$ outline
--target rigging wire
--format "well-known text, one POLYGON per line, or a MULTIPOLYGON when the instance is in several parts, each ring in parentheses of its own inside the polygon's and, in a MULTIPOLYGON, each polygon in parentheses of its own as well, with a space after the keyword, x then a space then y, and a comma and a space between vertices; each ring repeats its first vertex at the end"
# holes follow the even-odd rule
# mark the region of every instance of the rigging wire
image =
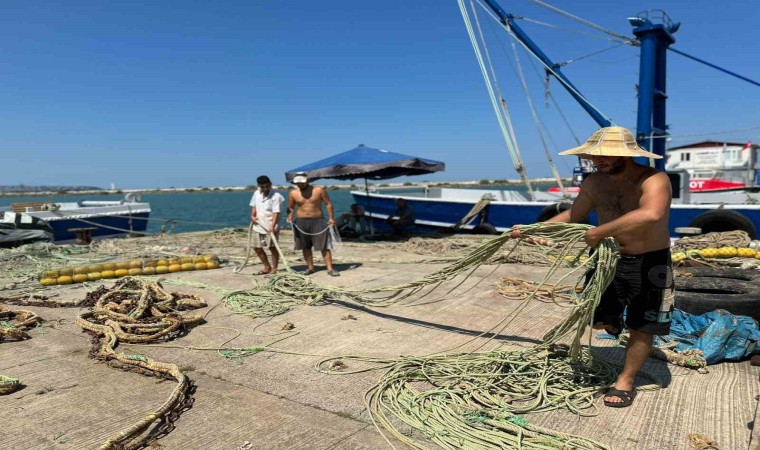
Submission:
POLYGON ((638 41, 632 43, 630 38, 625 40, 601 36, 599 35, 573 29, 529 18, 522 16, 516 16, 515 14, 514 18, 520 20, 537 25, 560 30, 593 38, 610 42, 615 42, 628 45, 638 46, 638 41))
POLYGON ((573 59, 567 60, 563 62, 554 64, 557 67, 563 67, 581 60, 612 50, 626 44, 621 43, 613 46, 584 55, 573 59))
POLYGON ((465 5, 463 0, 458 0, 458 4, 472 45, 486 85, 492 105, 501 129, 503 137, 508 148, 514 166, 523 181, 528 187, 531 197, 535 198, 518 150, 512 138, 513 132, 509 132, 508 123, 511 125, 507 114, 506 119, 502 114, 502 108, 506 105, 497 101, 491 81, 484 63, 482 55, 465 5))
POLYGON ((731 71, 728 70, 686 53, 671 47, 668 47, 668 51, 669 50, 676 53, 698 62, 720 71, 739 79, 740 79, 756 86, 760 86, 760 83, 731 71))
POLYGON ((547 9, 555 13, 577 22, 579 23, 620 39, 631 45, 636 45, 638 44, 637 40, 614 32, 587 20, 581 18, 561 9, 540 0, 529 0, 530 2, 547 9))
POLYGON ((674 139, 687 137, 704 136, 724 134, 728 134, 741 132, 752 131, 760 129, 760 125, 746 128, 727 130, 716 131, 710 132, 696 133, 677 135, 651 136, 652 139, 674 139))
POLYGON ((565 189, 558 171, 547 145, 543 127, 539 118, 532 100, 528 86, 523 73, 522 67, 517 49, 513 41, 511 44, 516 63, 519 79, 524 91, 538 134, 551 169, 554 176, 563 195, 565 194, 565 189))

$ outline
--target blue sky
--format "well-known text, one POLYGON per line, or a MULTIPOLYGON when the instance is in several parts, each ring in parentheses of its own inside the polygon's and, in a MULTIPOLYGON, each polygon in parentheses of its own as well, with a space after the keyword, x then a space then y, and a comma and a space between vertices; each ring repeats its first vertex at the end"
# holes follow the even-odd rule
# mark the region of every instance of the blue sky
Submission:
MULTIPOLYGON (((284 171, 363 144, 445 161, 447 172, 409 180, 458 180, 515 177, 455 0, 316 1, 308 0, 110 2, 106 1, 4 1, 0 18, 0 148, 4 170, 1 184, 116 185, 123 188, 180 187, 254 184, 256 175, 269 174, 275 183, 284 182, 284 171)), ((683 22, 674 47, 757 80, 760 76, 758 27, 760 10, 753 1, 686 0, 619 2, 589 0, 582 2, 556 1, 552 4, 619 33, 631 35, 626 17, 648 8, 664 8, 674 21, 683 22)), ((760 142, 760 89, 671 53, 669 57, 669 121, 674 145, 712 138, 760 142), (750 131, 690 138, 683 135, 753 127, 750 131)), ((567 66, 564 70, 576 86, 617 124, 635 128, 638 49, 624 45, 567 66)), ((509 39, 481 12, 480 17, 516 129, 529 176, 542 178, 550 173, 522 91, 507 57, 509 39)), ((523 27, 555 62, 576 58, 614 45, 607 41, 523 22, 523 27)), ((575 144, 554 108, 544 108, 543 85, 522 53, 521 58, 531 86, 532 96, 560 151, 575 144)), ((597 126, 553 80, 550 87, 577 135, 584 141, 597 126)), ((603 36, 526 1, 501 1, 502 8, 521 16, 603 36)), ((556 157, 560 171, 568 175, 575 161, 556 157)))

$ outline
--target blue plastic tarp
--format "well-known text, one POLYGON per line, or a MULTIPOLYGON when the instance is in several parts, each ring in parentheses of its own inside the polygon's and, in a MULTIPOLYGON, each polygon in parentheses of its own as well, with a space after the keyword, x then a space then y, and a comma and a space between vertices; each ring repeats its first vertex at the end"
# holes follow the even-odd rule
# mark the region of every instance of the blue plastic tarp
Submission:
MULTIPOLYGON (((760 330, 756 321, 751 317, 732 314, 724 310, 717 310, 699 315, 694 315, 675 308, 673 312, 669 336, 654 336, 654 345, 658 346, 666 344, 679 343, 674 349, 678 353, 691 349, 701 350, 708 365, 712 365, 724 360, 740 360, 760 351, 760 330)), ((615 339, 615 337, 606 333, 601 333, 596 337, 604 339, 615 339)))
POLYGON ((287 171, 285 175, 288 182, 292 181, 296 173, 304 172, 309 179, 314 180, 322 178, 349 180, 360 178, 375 179, 386 179, 402 176, 426 174, 446 170, 443 162, 392 152, 360 145, 354 149, 287 171))
POLYGON ((754 353, 759 350, 760 334, 757 321, 747 316, 734 315, 724 310, 717 310, 699 315, 693 315, 677 309, 673 312, 670 335, 661 337, 655 337, 655 345, 672 342, 680 343, 673 349, 679 352, 689 349, 697 349, 702 351, 704 357, 708 364, 715 364, 723 360, 740 360, 754 353))

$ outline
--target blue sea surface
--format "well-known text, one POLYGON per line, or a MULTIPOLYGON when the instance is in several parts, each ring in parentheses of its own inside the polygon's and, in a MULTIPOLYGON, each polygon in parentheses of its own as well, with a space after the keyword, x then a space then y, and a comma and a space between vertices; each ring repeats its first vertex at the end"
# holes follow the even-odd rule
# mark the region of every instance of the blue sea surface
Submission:
MULTIPOLYGON (((252 191, 245 192, 237 191, 233 192, 156 193, 142 194, 142 201, 150 203, 151 211, 148 227, 148 233, 158 233, 168 220, 176 221, 172 232, 184 232, 210 230, 231 227, 247 227, 250 221, 250 203, 252 191)), ((83 200, 94 200, 98 201, 123 199, 124 195, 90 195, 70 196, 0 197, 0 206, 8 206, 12 203, 21 202, 77 202, 83 200)), ((330 190, 328 192, 335 208, 335 216, 348 211, 353 201, 349 190, 330 190)), ((282 224, 285 225, 285 207, 282 216, 282 224)), ((287 192, 280 192, 285 198, 287 203, 287 192)))
MULTIPOLYGON (((247 227, 250 221, 250 202, 253 191, 240 191, 228 192, 212 191, 204 192, 147 193, 141 195, 143 202, 148 202, 152 209, 148 226, 148 233, 159 233, 163 225, 170 221, 174 221, 173 233, 210 230, 233 227, 247 227)), ((77 202, 83 200, 111 200, 118 201, 124 199, 122 194, 108 195, 29 196, 17 197, 0 197, 0 206, 8 206, 12 203, 21 202, 77 202)), ((348 189, 327 190, 334 206, 336 217, 348 211, 354 201, 348 189)), ((500 189, 523 190, 524 186, 497 187, 493 186, 482 186, 487 189, 500 189)), ((385 194, 404 193, 403 189, 388 189, 385 194)), ((285 228, 286 203, 281 216, 281 225, 285 228)), ((283 196, 287 200, 287 191, 279 191, 283 196)))

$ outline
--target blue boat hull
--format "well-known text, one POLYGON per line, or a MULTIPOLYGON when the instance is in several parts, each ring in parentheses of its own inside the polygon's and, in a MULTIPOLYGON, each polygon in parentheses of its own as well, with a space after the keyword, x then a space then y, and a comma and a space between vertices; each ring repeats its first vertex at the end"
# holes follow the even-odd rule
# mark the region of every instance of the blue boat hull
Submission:
MULTIPOLYGON (((420 197, 411 195, 386 195, 371 193, 368 198, 366 193, 356 190, 352 194, 356 203, 360 204, 373 219, 376 230, 386 231, 390 228, 384 223, 384 219, 396 210, 395 200, 403 197, 415 211, 416 225, 411 231, 426 232, 449 228, 465 216, 474 207, 475 201, 456 201, 420 197)), ((515 225, 536 223, 541 212, 554 203, 544 202, 529 202, 491 202, 485 211, 487 222, 501 232, 515 225)), ((675 229, 689 226, 700 214, 717 209, 719 205, 691 205, 675 204, 671 206, 669 226, 670 236, 677 236, 675 229)), ((760 205, 725 205, 724 209, 735 211, 745 216, 760 230, 760 205)), ((589 224, 598 225, 596 214, 592 213, 589 218, 589 224)), ((462 231, 471 230, 474 226, 470 225, 462 231)), ((479 224, 477 217, 473 225, 479 224)))
POLYGON ((68 219, 52 220, 48 222, 53 229, 55 242, 67 241, 76 239, 75 233, 67 231, 74 228, 92 227, 97 229, 92 231, 92 236, 96 238, 126 236, 129 232, 123 230, 132 230, 133 233, 143 233, 147 230, 148 219, 150 212, 140 213, 132 214, 132 219, 122 216, 93 216, 86 219, 89 224, 77 219, 68 219))

